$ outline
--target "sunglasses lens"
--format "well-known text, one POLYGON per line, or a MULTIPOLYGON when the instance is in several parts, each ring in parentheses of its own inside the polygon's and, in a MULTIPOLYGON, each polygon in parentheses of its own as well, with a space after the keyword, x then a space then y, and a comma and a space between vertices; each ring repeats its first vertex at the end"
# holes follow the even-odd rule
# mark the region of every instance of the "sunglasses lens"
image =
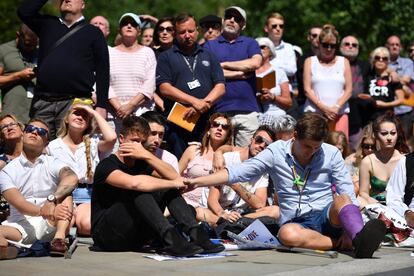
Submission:
POLYGON ((36 131, 37 134, 41 136, 46 136, 48 132, 47 131, 46 129, 33 126, 34 125, 27 125, 24 130, 27 133, 33 133, 31 132, 36 131))

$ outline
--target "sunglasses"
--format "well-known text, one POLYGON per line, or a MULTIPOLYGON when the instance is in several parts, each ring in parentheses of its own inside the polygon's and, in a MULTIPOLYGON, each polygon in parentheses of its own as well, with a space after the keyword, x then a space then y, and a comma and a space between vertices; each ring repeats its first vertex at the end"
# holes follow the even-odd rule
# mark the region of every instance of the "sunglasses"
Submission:
POLYGON ((321 46, 326 49, 336 49, 336 44, 334 43, 321 43, 321 46))
POLYGON ((410 53, 414 52, 414 48, 411 48, 408 50, 409 52, 410 53))
POLYGON ((388 57, 375 56, 374 59, 376 61, 383 61, 387 62, 388 61, 388 57))
POLYGON ((254 140, 256 144, 260 144, 265 143, 265 145, 266 147, 271 144, 271 141, 270 141, 259 135, 257 135, 254 139, 254 140))
POLYGON ((164 27, 160 26, 158 29, 158 32, 161 33, 165 31, 169 33, 173 33, 174 29, 174 28, 170 26, 168 27, 164 27))
POLYGON ((309 35, 313 38, 311 39, 313 39, 317 38, 319 35, 320 34, 316 34, 314 33, 309 35))
POLYGON ((226 13, 224 18, 225 20, 229 20, 233 18, 234 18, 234 21, 239 24, 243 22, 244 22, 244 18, 240 15, 236 13, 226 13))
POLYGON ((362 144, 362 149, 369 150, 367 149, 374 150, 375 149, 375 145, 373 144, 362 144))
POLYGON ((211 127, 215 128, 219 128, 217 127, 221 126, 223 130, 227 130, 231 127, 230 126, 229 124, 217 121, 213 121, 211 124, 211 127))
POLYGON ((42 136, 47 136, 49 131, 44 128, 38 127, 31 125, 26 125, 24 131, 26 133, 33 133, 35 130, 38 135, 44 137, 42 136))
POLYGON ((1 132, 2 131, 5 129, 14 128, 19 124, 15 122, 11 122, 11 123, 5 125, 1 125, 0 128, 1 132))
POLYGON ((87 105, 93 105, 93 101, 91 99, 85 98, 75 98, 73 101, 72 105, 80 104, 87 105))
POLYGON ((272 24, 271 27, 273 29, 275 29, 279 27, 281 29, 285 28, 284 27, 284 24, 272 24))
POLYGON ((265 49, 269 47, 265 45, 261 45, 260 47, 261 49, 265 49))
POLYGON ((206 23, 204 24, 200 27, 204 30, 209 30, 211 28, 215 30, 220 30, 221 28, 221 24, 217 23, 206 23))
POLYGON ((132 20, 133 21, 129 20, 124 20, 120 22, 120 26, 123 27, 128 25, 129 23, 132 27, 136 28, 138 27, 138 23, 132 20))
POLYGON ((351 47, 357 48, 358 46, 358 44, 356 43, 344 42, 344 46, 348 46, 346 47, 353 46, 351 47))

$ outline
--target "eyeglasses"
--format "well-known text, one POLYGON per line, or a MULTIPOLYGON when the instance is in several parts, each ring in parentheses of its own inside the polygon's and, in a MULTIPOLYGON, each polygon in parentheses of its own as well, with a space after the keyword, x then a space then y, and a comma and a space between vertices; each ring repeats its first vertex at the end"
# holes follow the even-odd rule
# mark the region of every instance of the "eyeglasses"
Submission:
POLYGON ((374 56, 374 60, 377 61, 383 61, 387 62, 388 61, 388 57, 374 56))
POLYGON ((26 125, 25 129, 24 130, 25 133, 33 133, 35 130, 38 135, 43 137, 44 136, 48 135, 48 130, 47 130, 44 128, 38 127, 31 125, 26 125))
POLYGON ((336 43, 321 43, 321 46, 326 49, 335 49, 336 47, 336 43))
POLYGON ((158 29, 158 32, 161 33, 165 31, 169 33, 173 33, 174 29, 174 28, 170 26, 168 27, 164 27, 160 26, 158 29))
POLYGON ((313 39, 317 38, 319 35, 320 34, 312 33, 314 34, 310 34, 310 35, 312 38, 313 39))
POLYGON ((275 29, 279 27, 281 29, 285 28, 284 27, 284 24, 272 24, 271 27, 273 29, 275 29))
POLYGON ((375 150, 375 145, 373 144, 363 144, 361 145, 362 149, 369 150, 375 150))
POLYGON ((124 20, 120 22, 120 26, 123 27, 128 25, 129 23, 132 27, 137 28, 139 26, 138 23, 133 20, 124 20))
POLYGON ((73 101, 72 105, 80 104, 89 105, 93 105, 93 101, 91 99, 85 98, 75 98, 73 101))
POLYGON ((233 18, 235 22, 239 24, 245 21, 244 20, 244 19, 240 14, 231 12, 232 13, 226 13, 224 17, 225 20, 229 20, 233 18))
POLYGON ((211 28, 215 30, 220 30, 221 28, 221 24, 219 23, 206 23, 202 25, 201 28, 206 31, 210 29, 211 28))
POLYGON ((0 128, 1 132, 2 131, 5 129, 14 128, 19 124, 15 122, 11 122, 11 123, 5 125, 1 125, 0 128))
POLYGON ((229 124, 217 121, 213 121, 211 124, 211 127, 215 128, 219 128, 217 127, 221 126, 223 130, 227 130, 231 127, 230 126, 229 124))
POLYGON ((254 139, 254 140, 256 144, 260 144, 265 143, 265 147, 266 147, 271 144, 271 141, 270 141, 259 135, 257 135, 254 139))
POLYGON ((348 46, 347 47, 351 46, 355 48, 358 48, 359 45, 356 43, 344 42, 344 46, 348 46))

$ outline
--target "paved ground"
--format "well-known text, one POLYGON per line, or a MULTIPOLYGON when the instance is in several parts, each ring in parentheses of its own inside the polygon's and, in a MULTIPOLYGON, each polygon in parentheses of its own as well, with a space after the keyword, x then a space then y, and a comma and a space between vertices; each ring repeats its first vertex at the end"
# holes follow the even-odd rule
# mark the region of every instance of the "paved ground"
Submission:
POLYGON ((24 258, 0 262, 0 275, 69 275, 73 276, 88 275, 157 275, 195 275, 199 276, 240 275, 251 275, 255 276, 262 275, 316 275, 320 276, 327 275, 367 275, 371 274, 382 275, 414 275, 414 259, 410 257, 411 250, 383 248, 376 252, 373 259, 355 259, 345 254, 339 254, 338 258, 333 259, 329 258, 295 253, 287 253, 271 250, 249 251, 231 251, 238 256, 222 258, 186 261, 166 261, 160 262, 142 257, 144 253, 114 253, 90 252, 88 246, 80 245, 75 252, 72 259, 54 258, 47 257, 37 258, 24 258))

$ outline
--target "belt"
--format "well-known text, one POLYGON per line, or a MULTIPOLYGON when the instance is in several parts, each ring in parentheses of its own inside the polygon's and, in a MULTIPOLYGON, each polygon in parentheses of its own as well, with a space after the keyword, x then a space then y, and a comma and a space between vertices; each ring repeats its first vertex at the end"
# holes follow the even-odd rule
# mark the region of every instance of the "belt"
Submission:
POLYGON ((75 96, 67 95, 49 94, 39 94, 35 95, 35 98, 40 99, 44 101, 50 102, 63 101, 71 100, 75 98, 75 96))
POLYGON ((78 183, 77 188, 92 188, 93 184, 82 183, 78 183))

